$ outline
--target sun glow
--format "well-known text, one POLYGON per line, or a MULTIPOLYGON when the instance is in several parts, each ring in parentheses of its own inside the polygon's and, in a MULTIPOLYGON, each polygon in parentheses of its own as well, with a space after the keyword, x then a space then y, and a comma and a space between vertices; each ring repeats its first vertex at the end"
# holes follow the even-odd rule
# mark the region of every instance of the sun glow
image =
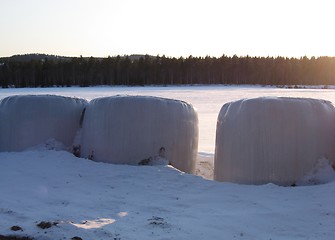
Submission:
POLYGON ((7 56, 12 54, 37 52, 61 55, 80 56, 101 56, 131 54, 143 54, 175 56, 210 56, 232 55, 271 56, 335 56, 334 35, 332 31, 335 18, 332 1, 328 0, 315 1, 309 0, 284 0, 280 1, 258 0, 238 0, 234 1, 222 0, 187 0, 183 1, 171 0, 167 1, 145 0, 141 1, 129 0, 122 1, 108 0, 94 0, 52 1, 34 0, 21 2, 15 5, 15 1, 5 1, 2 5, 0 12, 4 20, 0 24, 3 33, 0 46, 0 56, 7 56))

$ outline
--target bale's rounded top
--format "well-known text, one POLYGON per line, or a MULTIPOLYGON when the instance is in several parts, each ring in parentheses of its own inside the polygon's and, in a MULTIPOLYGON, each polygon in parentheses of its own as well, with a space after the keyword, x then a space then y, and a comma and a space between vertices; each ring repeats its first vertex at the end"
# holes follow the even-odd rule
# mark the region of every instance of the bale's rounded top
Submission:
POLYGON ((26 101, 32 99, 30 100, 38 101, 47 99, 51 99, 58 100, 63 99, 69 101, 82 102, 80 103, 86 104, 88 103, 87 100, 79 98, 74 97, 70 97, 58 95, 46 94, 36 95, 30 94, 26 94, 28 95, 14 95, 6 97, 0 100, 0 103, 4 102, 9 103, 13 103, 17 101, 26 101))
POLYGON ((318 102, 333 105, 333 103, 327 100, 321 99, 308 98, 290 97, 280 97, 268 96, 264 96, 266 97, 249 98, 241 99, 234 101, 229 102, 223 105, 223 106, 226 105, 238 103, 258 102, 264 102, 281 101, 285 102, 289 101, 298 102, 318 102))
POLYGON ((163 101, 181 103, 186 104, 192 106, 192 104, 182 100, 173 99, 160 97, 154 96, 135 95, 114 95, 116 96, 111 96, 96 98, 91 100, 92 104, 94 102, 102 101, 127 100, 131 101, 142 100, 150 100, 163 101))

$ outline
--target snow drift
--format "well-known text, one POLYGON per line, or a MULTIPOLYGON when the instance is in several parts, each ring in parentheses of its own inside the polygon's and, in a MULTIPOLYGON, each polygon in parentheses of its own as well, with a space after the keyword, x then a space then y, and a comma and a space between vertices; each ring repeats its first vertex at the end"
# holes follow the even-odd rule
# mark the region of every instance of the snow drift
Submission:
POLYGON ((65 147, 71 147, 72 143, 80 125, 80 120, 82 112, 87 103, 86 100, 50 95, 20 95, 7 97, 1 100, 0 105, 0 151, 21 151, 25 149, 45 142, 51 139, 61 142, 65 147))
POLYGON ((214 176, 214 180, 250 184, 261 184, 270 182, 282 185, 290 185, 294 184, 314 168, 319 159, 327 158, 330 162, 335 163, 335 110, 333 105, 328 101, 312 99, 292 98, 254 98, 228 103, 223 106, 220 112, 217 125, 214 176))
POLYGON ((189 104, 181 101, 154 97, 134 96, 115 96, 95 99, 90 102, 86 110, 83 124, 82 135, 81 156, 101 162, 128 164, 136 165, 140 163, 145 163, 153 159, 161 157, 169 160, 171 165, 183 171, 191 173, 194 171, 198 145, 198 119, 197 114, 193 107, 189 104))
POLYGON ((189 174, 183 174, 171 167, 165 166, 142 167, 99 163, 77 158, 67 152, 61 151, 38 151, 0 153, 0 235, 10 235, 29 236, 36 240, 82 239, 87 240, 195 240, 199 239, 266 240, 272 239, 277 240, 334 240, 335 226, 334 202, 335 196, 335 182, 311 187, 285 188, 269 184, 261 186, 248 186, 211 181, 189 174), (42 221, 52 223, 51 227, 44 230, 37 226, 42 221), (22 231, 12 231, 11 226, 20 226, 22 231))

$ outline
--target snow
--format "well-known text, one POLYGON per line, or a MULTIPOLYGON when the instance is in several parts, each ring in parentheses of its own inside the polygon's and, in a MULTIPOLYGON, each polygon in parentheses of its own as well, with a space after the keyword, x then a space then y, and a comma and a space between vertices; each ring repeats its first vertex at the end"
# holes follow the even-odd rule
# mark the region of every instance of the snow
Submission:
POLYGON ((335 173, 334 175, 335 164, 330 162, 328 159, 324 158, 318 160, 314 167, 306 174, 300 179, 297 181, 296 185, 300 186, 304 186, 313 185, 323 184, 335 181, 335 173))
POLYGON ((262 184, 271 182, 282 185, 290 185, 294 184, 316 165, 318 159, 327 158, 331 163, 335 163, 335 108, 330 102, 322 100, 303 98, 291 98, 264 97, 260 98, 245 99, 225 104, 222 108, 218 118, 214 167, 214 180, 225 181, 247 184, 262 184))
POLYGON ((12 96, 2 99, 0 103, 0 151, 20 151, 44 142, 49 139, 54 139, 63 143, 65 146, 70 148, 73 142, 75 135, 79 128, 79 122, 81 115, 83 109, 87 103, 85 100, 65 97, 46 95, 29 95, 21 96, 12 96))
POLYGON ((193 173, 198 149, 198 119, 197 114, 191 105, 185 102, 162 98, 143 96, 115 96, 113 97, 108 97, 93 99, 86 108, 82 131, 81 156, 88 158, 90 156, 95 161, 136 165, 140 163, 146 162, 153 158, 162 157, 166 158, 175 167, 185 172, 193 173))
MULTIPOLYGON (((201 177, 183 173, 169 166, 133 166, 108 164, 75 157, 68 152, 52 150, 63 148, 54 139, 24 152, 0 152, 0 235, 27 235, 39 240, 56 239, 70 239, 76 236, 86 239, 216 239, 318 239, 331 240, 335 238, 335 210, 334 206, 335 192, 334 172, 326 160, 320 160, 312 170, 302 179, 309 184, 312 178, 326 184, 294 187, 282 187, 272 184, 254 186, 219 182, 207 180, 201 177), (36 225, 42 221, 58 222, 49 229, 41 229, 36 225), (9 229, 16 224, 24 230, 15 232, 9 229)), ((196 173, 210 179, 213 175, 213 158, 216 123, 219 111, 223 104, 240 99, 265 96, 309 97, 329 100, 335 102, 335 90, 309 89, 283 89, 243 86, 187 86, 183 87, 133 87, 55 88, 27 89, 0 89, 0 99, 13 95, 30 94, 52 94, 90 99, 120 94, 156 96, 177 99, 192 103, 196 107, 199 117, 199 149, 196 173)))
POLYGON ((335 211, 334 206, 335 182, 316 186, 298 187, 281 187, 271 184, 256 186, 241 185, 211 181, 192 175, 183 173, 169 166, 132 166, 101 163, 75 157, 67 152, 43 149, 16 153, 0 153, 1 164, 0 173, 1 178, 0 185, 0 233, 4 235, 26 235, 39 239, 70 239, 76 236, 86 239, 255 239, 315 239, 332 240, 335 236, 335 211), (41 229, 35 225, 43 221, 57 224, 47 229, 41 229), (23 231, 14 232, 9 229, 14 225, 22 227, 23 231))

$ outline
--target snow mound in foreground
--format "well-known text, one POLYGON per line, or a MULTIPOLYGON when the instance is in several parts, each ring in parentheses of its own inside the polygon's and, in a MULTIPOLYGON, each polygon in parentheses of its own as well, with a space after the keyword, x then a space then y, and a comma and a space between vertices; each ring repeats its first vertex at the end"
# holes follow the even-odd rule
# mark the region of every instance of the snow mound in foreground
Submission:
POLYGON ((69 148, 72 144, 76 133, 79 128, 81 115, 83 110, 87 103, 85 100, 51 95, 24 95, 20 96, 13 96, 2 99, 0 103, 0 151, 21 151, 25 149, 45 142, 49 139, 54 139, 60 142, 69 148))
POLYGON ((335 182, 316 186, 300 187, 281 187, 271 184, 256 186, 216 182, 180 172, 170 166, 134 166, 101 163, 75 157, 70 153, 62 151, 28 151, 24 152, 0 152, 0 235, 27 235, 35 239, 72 239, 76 236, 82 239, 98 239, 102 240, 119 239, 125 240, 192 239, 288 239, 296 240, 311 239, 334 240, 335 224, 334 202, 335 196, 335 182), (43 229, 38 226, 42 222, 51 223, 49 228, 43 229), (11 231, 12 225, 21 227, 22 231, 11 231))
POLYGON ((101 162, 128 164, 136 165, 142 162, 148 161, 152 158, 159 157, 165 158, 176 168, 189 173, 194 172, 198 146, 198 119, 196 111, 190 104, 180 101, 155 97, 133 96, 116 96, 95 99, 90 102, 86 110, 82 129, 81 156, 101 162))
POLYGON ((257 98, 241 100, 225 104, 222 108, 218 118, 216 141, 214 180, 251 184, 262 184, 270 182, 281 185, 293 185, 315 167, 318 159, 326 158, 333 163, 335 162, 335 110, 333 105, 328 101, 312 99, 290 98, 257 98))

